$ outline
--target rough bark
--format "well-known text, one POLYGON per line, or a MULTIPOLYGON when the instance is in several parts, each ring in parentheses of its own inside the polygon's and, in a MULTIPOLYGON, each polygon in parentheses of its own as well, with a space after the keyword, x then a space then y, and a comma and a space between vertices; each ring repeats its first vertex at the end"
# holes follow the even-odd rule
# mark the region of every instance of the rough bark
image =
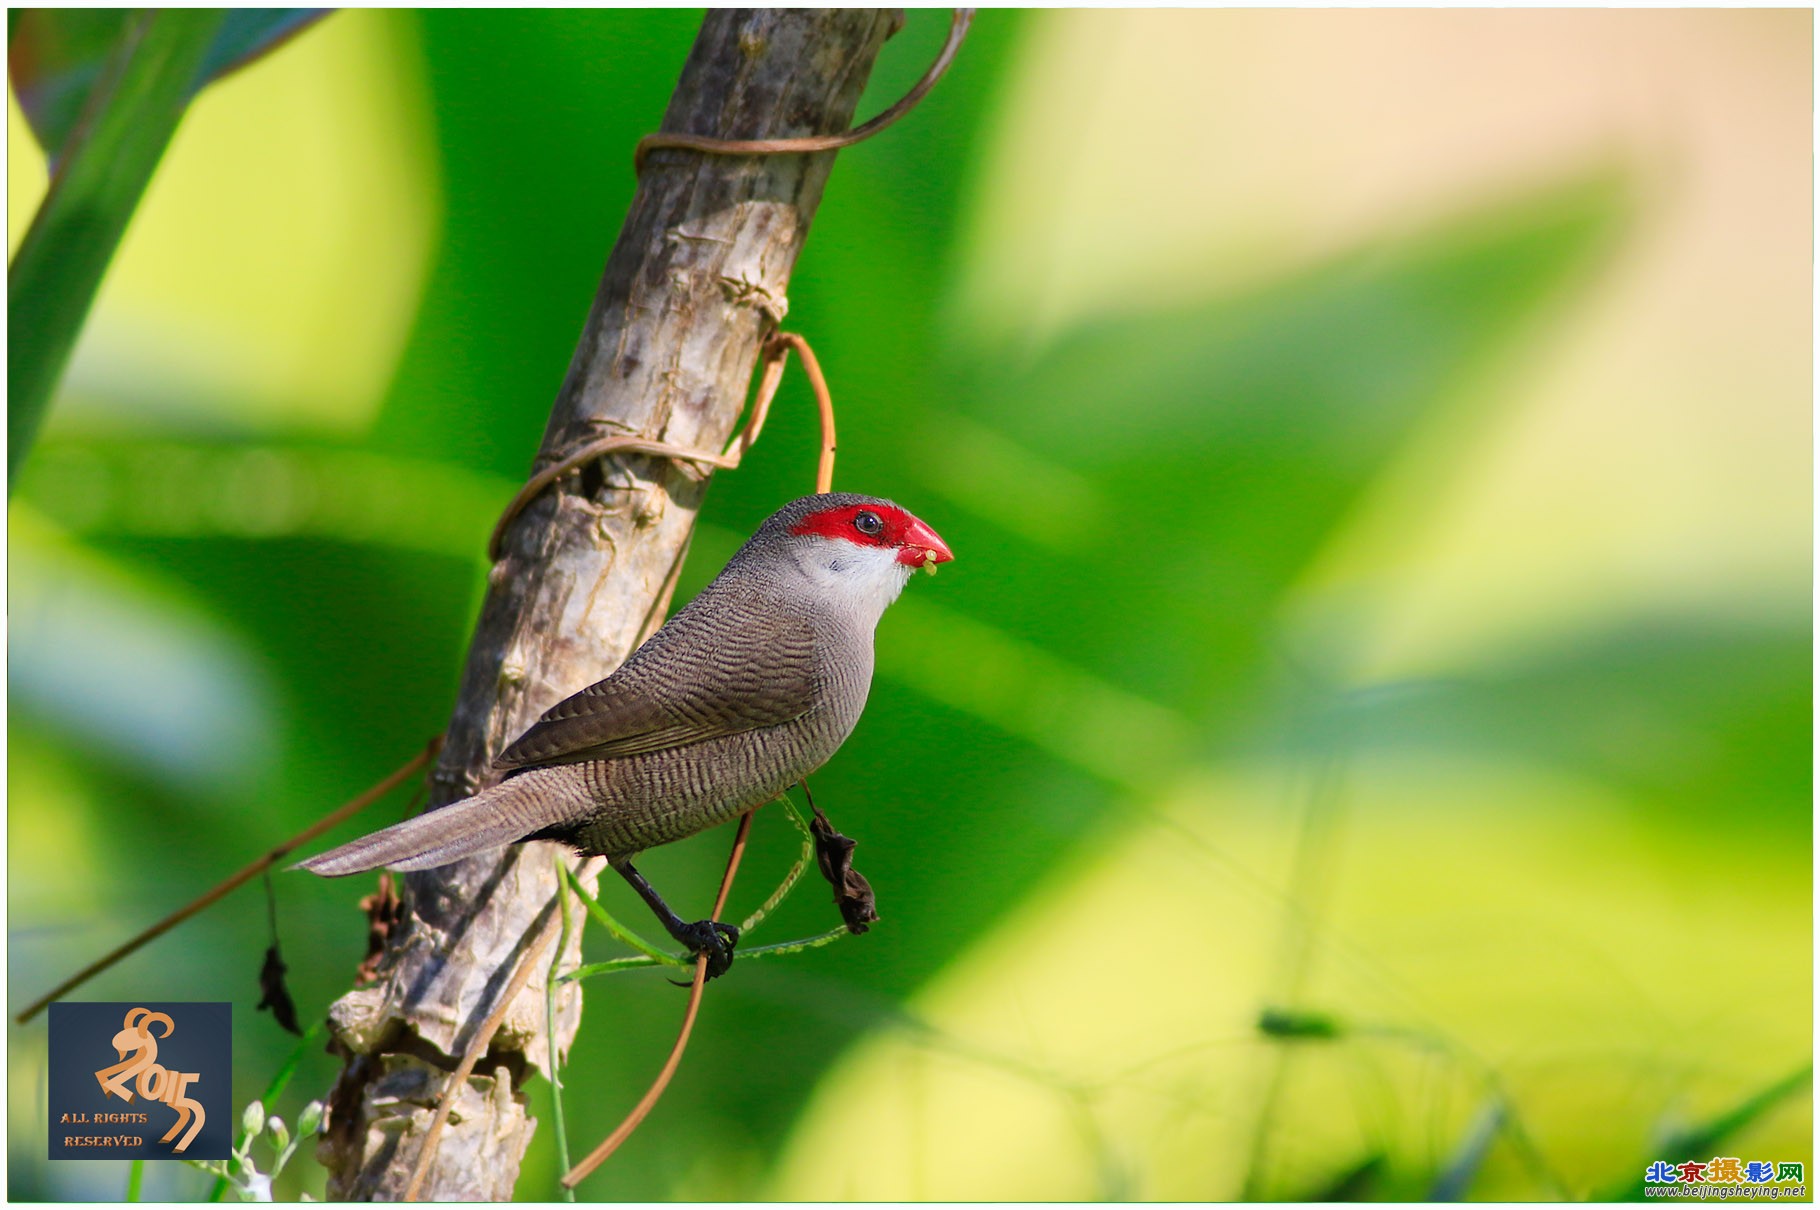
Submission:
MULTIPOLYGON (((660 149, 651 154, 546 430, 538 459, 548 461, 601 432, 622 432, 717 451, 733 433, 766 330, 765 310, 779 308, 834 154, 732 157, 660 149)), ((556 701, 606 675, 629 654, 685 548, 707 480, 698 468, 644 455, 625 455, 558 482, 516 520, 492 574, 442 756, 432 776, 432 807, 467 796, 487 782, 490 758, 556 701)), ((345 995, 330 1011, 334 1045, 345 1059, 320 1157, 331 1172, 330 1197, 389 1201, 401 1196, 446 1079, 554 902, 553 846, 539 842, 407 878, 407 921, 393 932, 377 984, 345 995)), ((880 46, 901 20, 894 10, 719 10, 707 14, 661 128, 731 138, 789 137, 845 130, 880 46)), ((425 1200, 509 1199, 533 1128, 519 1085, 548 1068, 540 971, 512 1008, 453 1113, 420 1195, 425 1200)), ((559 1001, 558 1048, 566 1052, 580 1019, 580 990, 571 984, 559 1001)))

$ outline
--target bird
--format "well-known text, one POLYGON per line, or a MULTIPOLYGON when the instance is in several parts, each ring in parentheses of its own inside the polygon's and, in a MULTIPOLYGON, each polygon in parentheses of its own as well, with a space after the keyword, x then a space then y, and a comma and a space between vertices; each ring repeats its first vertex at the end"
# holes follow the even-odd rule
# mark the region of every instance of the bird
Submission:
POLYGON ((712 581, 610 675, 556 704, 494 759, 495 783, 468 797, 342 845, 293 866, 330 877, 387 867, 404 872, 432 868, 521 841, 553 840, 606 860, 644 900, 672 937, 694 956, 707 955, 709 978, 728 969, 740 931, 719 920, 683 922, 632 864, 643 851, 686 838, 776 798, 827 762, 853 732, 866 703, 873 671, 875 627, 915 573, 953 560, 951 549, 929 525, 887 498, 832 492, 794 499, 765 520, 712 581))

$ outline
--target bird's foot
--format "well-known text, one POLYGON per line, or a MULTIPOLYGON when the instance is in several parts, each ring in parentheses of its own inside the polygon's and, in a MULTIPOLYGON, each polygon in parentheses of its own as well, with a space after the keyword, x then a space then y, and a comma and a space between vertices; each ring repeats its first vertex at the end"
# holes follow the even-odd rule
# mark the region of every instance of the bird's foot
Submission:
POLYGON ((684 926, 674 934, 676 940, 688 949, 693 958, 706 954, 708 960, 706 976, 710 980, 725 973, 730 967, 733 960, 733 952, 741 932, 736 926, 713 920, 701 920, 684 926))

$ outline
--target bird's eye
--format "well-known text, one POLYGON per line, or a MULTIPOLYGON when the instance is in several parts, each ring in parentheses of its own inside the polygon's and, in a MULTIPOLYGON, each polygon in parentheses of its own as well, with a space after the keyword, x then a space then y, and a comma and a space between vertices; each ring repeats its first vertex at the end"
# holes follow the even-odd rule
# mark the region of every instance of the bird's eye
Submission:
POLYGON ((877 536, 884 528, 882 520, 876 513, 869 511, 861 511, 855 515, 852 523, 855 529, 866 536, 877 536))

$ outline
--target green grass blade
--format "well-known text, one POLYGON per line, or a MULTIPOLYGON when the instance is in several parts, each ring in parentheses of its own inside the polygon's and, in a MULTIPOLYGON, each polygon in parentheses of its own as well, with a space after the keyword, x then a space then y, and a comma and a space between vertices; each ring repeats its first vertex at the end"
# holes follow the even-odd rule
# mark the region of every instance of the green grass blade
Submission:
MULTIPOLYGON (((1705 1157, 1714 1153, 1729 1138, 1766 1114, 1786 1098, 1799 1091, 1811 1090, 1813 1066, 1810 1062, 1751 1094, 1730 1109, 1707 1121, 1674 1135, 1661 1145, 1661 1154, 1649 1157, 1671 1160, 1705 1157)), ((1611 1202, 1644 1200, 1646 1183, 1640 1178, 1618 1184, 1595 1196, 1593 1200, 1611 1202)), ((1636 1168, 1644 1168, 1644 1161, 1639 1161, 1636 1168)))
POLYGON ((805 872, 814 854, 812 833, 788 796, 784 794, 779 800, 789 820, 802 836, 802 850, 798 859, 772 894, 750 915, 739 925, 742 935, 748 934, 784 901, 805 872))
POLYGON ((1474 1180, 1482 1169, 1495 1143, 1503 1131, 1506 1115, 1506 1105, 1500 1097, 1493 1097, 1486 1102, 1472 1119, 1454 1153, 1438 1174, 1428 1193, 1429 1202, 1456 1202, 1465 1200, 1474 1180))
POLYGON ((567 881, 590 915, 618 940, 652 959, 669 965, 682 966, 690 965, 689 961, 680 956, 666 952, 651 944, 619 922, 583 887, 573 873, 565 868, 567 881))
POLYGON ((8 468, 9 489, 35 438, 109 262, 183 114, 208 50, 225 17, 221 10, 160 9, 135 15, 94 89, 47 194, 9 268, 8 468))
MULTIPOLYGON (((548 969, 545 988, 546 1034, 552 1101, 553 1126, 560 1173, 566 1174, 571 1167, 567 1136, 556 1028, 556 993, 560 981, 558 972, 563 957, 566 953, 572 930, 571 925, 568 865, 560 855, 554 858, 557 867, 561 929, 557 947, 548 969)), ((572 1188, 558 1185, 563 1201, 572 1202, 576 1199, 572 1188)))
POLYGON ((844 925, 811 937, 735 951, 735 960, 750 958, 795 954, 822 947, 851 935, 844 925))
POLYGON ((561 981, 567 982, 577 981, 598 975, 659 965, 656 960, 642 955, 607 960, 597 963, 584 965, 563 976, 561 981))
MULTIPOLYGON (((825 946, 850 935, 844 925, 815 936, 746 949, 737 949, 733 955, 735 962, 749 958, 795 954, 825 946)), ((577 981, 598 975, 658 965, 651 957, 635 956, 608 960, 583 966, 563 977, 563 981, 577 981)), ((672 959, 673 964, 683 965, 672 959)))

